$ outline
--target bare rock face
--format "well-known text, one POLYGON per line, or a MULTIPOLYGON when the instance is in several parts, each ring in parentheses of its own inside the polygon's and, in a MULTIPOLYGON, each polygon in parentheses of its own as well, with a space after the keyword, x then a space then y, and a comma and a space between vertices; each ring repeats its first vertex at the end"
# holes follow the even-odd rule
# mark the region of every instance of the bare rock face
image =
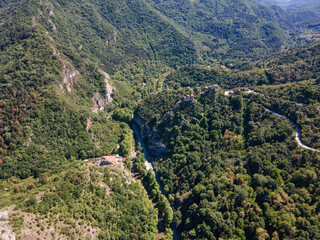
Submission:
POLYGON ((150 151, 153 155, 158 156, 169 151, 165 144, 163 143, 158 134, 158 129, 156 128, 153 132, 147 124, 141 131, 141 136, 143 140, 147 140, 148 147, 150 151))
POLYGON ((105 95, 106 104, 108 104, 112 102, 113 100, 111 96, 113 89, 113 87, 109 84, 108 80, 110 80, 110 77, 108 73, 107 75, 107 73, 100 70, 100 74, 101 73, 103 74, 106 85, 106 97, 105 95))
POLYGON ((143 127, 142 120, 138 117, 134 115, 133 118, 134 123, 138 126, 140 130, 140 134, 142 139, 147 145, 152 155, 158 156, 164 153, 170 152, 169 151, 169 150, 165 144, 163 143, 158 134, 158 130, 156 127, 156 129, 152 131, 150 127, 147 125, 143 127))
POLYGON ((92 101, 94 105, 91 109, 93 112, 98 113, 99 110, 103 110, 105 105, 105 102, 100 93, 97 92, 91 99, 91 101, 92 101))
POLYGON ((57 29, 55 25, 50 18, 49 20, 48 18, 48 24, 49 22, 52 26, 52 31, 57 32, 57 29))
POLYGON ((106 44, 109 45, 115 44, 117 41, 117 37, 118 33, 115 29, 113 33, 111 37, 110 35, 106 40, 106 44))
POLYGON ((111 191, 110 187, 108 186, 106 186, 105 193, 106 198, 110 195, 111 191))
POLYGON ((104 76, 104 78, 106 85, 106 92, 105 96, 101 96, 101 94, 97 92, 95 94, 91 99, 94 105, 91 109, 93 112, 98 113, 99 110, 103 110, 106 105, 111 103, 113 100, 111 96, 112 92, 114 88, 110 85, 108 81, 110 78, 110 76, 105 72, 101 70, 98 71, 104 76))
POLYGON ((87 121, 87 125, 85 129, 87 130, 85 131, 89 131, 91 128, 93 123, 93 119, 92 118, 88 118, 87 121))
POLYGON ((75 83, 75 77, 80 74, 77 70, 72 69, 71 67, 67 67, 66 65, 63 65, 62 70, 63 80, 63 82, 66 86, 69 93, 70 91, 71 93, 72 87, 75 83))
POLYGON ((66 73, 66 75, 64 77, 63 82, 65 83, 69 82, 67 81, 73 78, 79 74, 79 72, 78 71, 75 71, 71 72, 66 73))

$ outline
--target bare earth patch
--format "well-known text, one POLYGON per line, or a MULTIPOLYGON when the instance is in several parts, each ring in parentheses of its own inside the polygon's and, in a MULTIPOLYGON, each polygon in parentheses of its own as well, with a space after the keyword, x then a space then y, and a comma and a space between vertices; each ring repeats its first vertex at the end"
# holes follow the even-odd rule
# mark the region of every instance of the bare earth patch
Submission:
POLYGON ((16 238, 11 226, 10 227, 9 220, 9 214, 7 210, 2 210, 4 211, 0 211, 0 239, 3 240, 15 240, 16 238))
POLYGON ((7 219, 5 220, 0 220, 0 239, 9 240, 21 239, 26 240, 30 240, 41 239, 50 240, 57 239, 61 240, 76 239, 96 239, 100 231, 100 229, 96 227, 94 228, 86 223, 79 220, 74 222, 74 224, 72 225, 59 220, 59 216, 55 216, 54 219, 50 218, 49 214, 44 216, 30 213, 23 212, 19 210, 15 210, 14 206, 10 206, 6 211, 0 211, 0 219, 7 219), (5 232, 1 231, 5 228, 5 232), (64 234, 68 232, 68 235, 64 234))

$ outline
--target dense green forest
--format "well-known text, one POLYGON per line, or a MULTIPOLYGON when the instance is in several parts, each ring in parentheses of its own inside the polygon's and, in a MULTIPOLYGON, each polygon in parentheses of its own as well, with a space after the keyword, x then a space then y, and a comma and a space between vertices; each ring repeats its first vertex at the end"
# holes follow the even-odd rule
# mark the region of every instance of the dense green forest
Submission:
MULTIPOLYGON (((173 110, 169 112, 165 109, 158 111, 157 103, 169 98, 172 92, 164 92, 148 98, 140 104, 135 115, 138 121, 143 121, 143 128, 151 127, 157 134, 157 139, 168 147, 168 152, 154 156, 158 159, 154 162, 158 173, 171 202, 175 209, 175 221, 181 234, 181 239, 266 239, 270 238, 279 239, 285 239, 289 236, 294 239, 319 239, 319 188, 319 155, 298 147, 294 137, 294 130, 290 123, 265 110, 261 105, 249 101, 241 96, 227 97, 221 93, 217 94, 213 90, 200 94, 195 94, 196 101, 183 101, 173 110), (159 114, 156 120, 144 117, 147 113, 152 114, 155 110, 159 114)), ((168 102, 168 108, 174 107, 172 103, 168 102)), ((144 139, 148 144, 148 137, 144 139)))
POLYGON ((225 89, 239 87, 243 87, 267 85, 275 85, 314 79, 318 79, 320 76, 320 68, 319 64, 320 58, 320 42, 316 40, 316 42, 300 47, 281 52, 270 56, 266 59, 250 63, 251 62, 244 62, 236 66, 227 63, 224 65, 205 66, 201 65, 189 65, 178 68, 176 71, 171 71, 165 78, 164 83, 164 87, 178 89, 181 87, 187 87, 208 86, 214 84, 218 84, 225 89))
POLYGON ((186 1, 164 0, 148 0, 152 6, 180 25, 198 44, 200 47, 205 59, 213 57, 214 59, 221 58, 233 62, 232 59, 237 61, 245 59, 249 57, 260 58, 263 54, 275 52, 296 44, 310 42, 310 39, 316 39, 318 31, 317 26, 310 26, 319 22, 320 17, 317 11, 308 5, 294 11, 294 6, 286 11, 279 7, 263 5, 255 1, 251 0, 247 1, 243 0, 203 1, 186 1))
POLYGON ((205 57, 221 58, 227 58, 231 56, 235 58, 245 58, 249 55, 256 57, 262 53, 278 51, 287 45, 289 39, 283 29, 279 26, 277 17, 275 13, 272 9, 257 4, 253 1, 249 2, 240 0, 238 1, 230 1, 226 0, 224 1, 149 1, 157 9, 167 16, 179 24, 198 42, 205 57))
POLYGON ((319 79, 315 80, 310 80, 297 83, 284 84, 275 86, 268 86, 258 87, 256 90, 262 94, 246 96, 251 99, 262 104, 264 106, 284 115, 300 126, 301 132, 301 138, 304 143, 317 149, 320 149, 319 122, 319 79))
POLYGON ((300 32, 298 29, 299 38, 303 38, 310 41, 313 38, 319 38, 319 36, 310 36, 309 33, 317 33, 319 29, 319 25, 320 15, 319 11, 320 9, 320 5, 319 1, 315 0, 257 0, 260 2, 274 9, 279 9, 279 5, 282 9, 282 13, 286 13, 291 20, 296 26, 301 27, 300 32))
MULTIPOLYGON (((315 41, 319 36, 319 4, 315 1, 297 6, 295 1, 281 6, 254 0, 196 0, 192 1, 170 0, 30 0, 0 0, 0 196, 0 210, 9 210, 10 224, 18 239, 157 239, 173 239, 179 235, 183 239, 319 239, 319 159, 319 154, 299 147, 295 140, 295 130, 288 121, 265 110, 269 108, 286 116, 301 127, 301 141, 311 147, 320 149, 319 121, 320 43, 315 41), (142 149, 134 140, 133 123, 137 125, 153 159, 157 176, 147 170, 142 149), (126 158, 125 162, 101 167, 92 160, 117 153, 126 158), (227 97, 222 92, 232 88, 236 96, 227 97), (240 90, 252 89, 261 94, 245 94, 240 90)), ((4 220, 0 218, 0 230, 3 225, 4 220)))

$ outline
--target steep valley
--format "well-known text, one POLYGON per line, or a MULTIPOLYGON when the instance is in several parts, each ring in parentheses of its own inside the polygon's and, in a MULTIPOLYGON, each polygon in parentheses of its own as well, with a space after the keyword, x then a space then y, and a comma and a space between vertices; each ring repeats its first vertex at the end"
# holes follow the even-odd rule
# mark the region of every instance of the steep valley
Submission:
POLYGON ((0 0, 0 239, 252 239, 320 239, 320 190, 319 185, 320 113, 319 97, 320 72, 319 13, 317 0, 303 4, 299 1, 213 0, 49 0, 0 0), (258 94, 246 94, 250 88, 258 94), (295 140, 297 128, 300 142, 295 140))

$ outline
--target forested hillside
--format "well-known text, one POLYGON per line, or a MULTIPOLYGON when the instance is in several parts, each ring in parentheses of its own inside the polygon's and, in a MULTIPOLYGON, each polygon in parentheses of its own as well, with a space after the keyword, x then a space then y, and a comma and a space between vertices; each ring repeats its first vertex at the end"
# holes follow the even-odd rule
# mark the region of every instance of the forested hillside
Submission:
POLYGON ((74 161, 72 163, 57 167, 58 173, 47 173, 36 179, 30 178, 22 181, 16 178, 11 178, 5 181, 0 182, 0 192, 1 196, 0 209, 9 205, 10 222, 18 239, 111 239, 143 239, 148 240, 155 239, 157 231, 157 211, 149 200, 141 183, 133 178, 128 169, 124 170, 118 165, 106 167, 93 166, 91 162, 85 164, 74 161), (3 189, 10 189, 8 192, 3 189))
POLYGON ((292 23, 295 28, 296 33, 294 33, 299 41, 309 42, 320 38, 319 31, 320 27, 319 23, 320 19, 320 2, 317 0, 282 0, 284 1, 278 0, 257 0, 266 5, 271 7, 273 9, 279 9, 279 5, 282 9, 282 13, 286 13, 286 17, 288 21, 292 23))
POLYGON ((254 0, 197 0, 191 1, 169 0, 0 0, 0 196, 0 239, 9 225, 18 239, 161 239, 171 239, 179 235, 183 239, 319 239, 319 221, 319 153, 299 147, 295 139, 295 130, 287 120, 269 112, 265 108, 275 110, 293 120, 301 129, 301 140, 313 148, 320 149, 319 124, 320 43, 316 41, 319 28, 318 3, 302 4, 300 13, 293 3, 277 6, 270 4, 263 5, 254 0), (144 149, 135 143, 133 124, 138 126, 155 166, 155 176, 142 153, 144 149), (223 91, 234 89, 235 96, 226 96, 223 91), (248 88, 256 90, 250 95, 241 92, 248 88), (103 159, 109 159, 105 165, 97 163, 103 159), (116 157, 120 162, 112 162, 116 157))
POLYGON ((278 51, 288 45, 290 41, 284 29, 290 26, 284 22, 278 12, 265 6, 259 4, 254 1, 245 1, 241 0, 233 1, 226 0, 222 1, 159 1, 148 0, 152 5, 162 13, 182 26, 191 36, 199 41, 202 47, 202 51, 215 58, 221 57, 226 58, 233 57, 239 59, 248 57, 250 55, 255 57, 265 53, 278 51))
MULTIPOLYGON (((242 83, 249 85, 256 85, 269 84, 274 85, 283 83, 298 82, 304 80, 315 79, 320 76, 319 56, 320 46, 320 41, 315 41, 315 42, 304 46, 292 49, 276 54, 272 56, 268 57, 268 59, 244 66, 235 74, 243 79, 242 83)), ((239 86, 242 80, 238 79, 239 86)))
POLYGON ((200 65, 194 65, 181 67, 167 75, 164 81, 164 86, 170 88, 205 86, 212 84, 218 84, 224 88, 230 88, 246 86, 275 85, 302 81, 312 79, 316 79, 320 77, 320 60, 319 56, 320 50, 320 42, 316 40, 316 42, 300 47, 292 49, 271 55, 267 59, 254 62, 255 63, 243 63, 242 66, 235 67, 229 64, 211 67, 200 65))
POLYGON ((297 83, 283 84, 275 86, 269 86, 257 87, 256 90, 262 94, 250 95, 251 99, 262 104, 267 107, 284 115, 300 126, 301 130, 301 138, 304 143, 318 149, 320 148, 319 123, 319 90, 320 77, 316 80, 308 80, 297 83))
POLYGON ((170 66, 189 64, 195 61, 197 57, 193 44, 187 37, 182 34, 170 23, 165 19, 160 16, 149 6, 142 0, 133 1, 125 0, 115 1, 102 0, 98 1, 85 1, 78 3, 78 1, 54 1, 52 7, 48 7, 47 11, 53 10, 52 20, 57 29, 52 35, 55 40, 65 47, 70 47, 71 54, 79 55, 83 58, 88 58, 100 65, 107 72, 111 74, 116 70, 118 66, 137 62, 145 60, 157 60, 166 62, 170 66), (81 50, 77 50, 80 45, 82 46, 81 50))
POLYGON ((210 90, 201 94, 194 92, 194 99, 189 101, 183 101, 178 104, 168 101, 161 111, 156 107, 159 99, 171 99, 172 92, 165 92, 151 96, 140 104, 135 114, 135 120, 141 124, 143 133, 149 127, 156 135, 151 138, 145 137, 145 141, 150 145, 154 144, 155 139, 167 147, 166 151, 158 153, 150 151, 155 154, 158 160, 154 162, 158 173, 171 202, 175 209, 175 222, 180 230, 182 239, 267 239, 272 238, 285 239, 289 236, 294 239, 319 239, 319 220, 317 216, 319 212, 319 154, 298 147, 294 137, 294 130, 289 122, 267 111, 258 104, 250 102, 240 96, 228 97, 210 90), (154 118, 145 116, 150 113, 154 118))
MULTIPOLYGON (((96 114, 91 111, 92 106, 101 99, 105 102, 111 102, 110 97, 103 97, 110 89, 106 89, 107 75, 103 76, 101 72, 115 73, 119 67, 143 61, 158 61, 170 66, 194 62, 197 57, 192 43, 171 25, 156 14, 143 1, 139 3, 125 2, 83 2, 79 4, 75 1, 57 1, 52 3, 45 1, 18 1, 1 7, 1 65, 0 69, 1 79, 1 142, 0 155, 2 166, 1 177, 18 176, 23 178, 32 175, 37 176, 43 171, 69 159, 93 157, 114 152, 124 132, 118 123, 106 118, 107 111, 96 114), (141 13, 138 17, 135 12, 141 13), (88 122, 93 126, 88 127, 88 122)), ((130 85, 129 81, 119 86, 119 91, 125 91, 130 85)), ((116 85, 113 89, 118 87, 117 83, 108 82, 109 86, 116 85)), ((116 95, 115 105, 122 103, 116 95)), ((146 69, 155 64, 143 64, 146 69)), ((105 103, 98 107, 106 107, 105 103)))

